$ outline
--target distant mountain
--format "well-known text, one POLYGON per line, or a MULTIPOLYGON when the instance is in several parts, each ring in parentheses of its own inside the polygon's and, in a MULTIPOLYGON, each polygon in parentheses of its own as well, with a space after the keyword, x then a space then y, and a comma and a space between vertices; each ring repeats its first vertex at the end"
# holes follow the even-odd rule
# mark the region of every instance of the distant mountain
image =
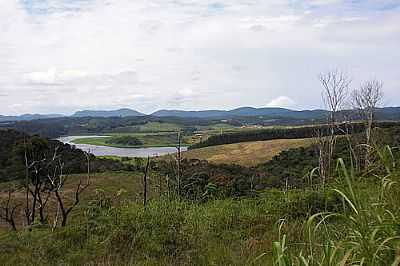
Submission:
MULTIPOLYGON (((126 108, 121 109, 108 111, 100 110, 87 110, 79 111, 75 113, 69 117, 104 117, 106 118, 111 117, 119 117, 140 116, 144 116, 146 115, 137 111, 126 108)), ((69 116, 58 114, 25 114, 17 116, 8 116, 0 115, 0 122, 24 121, 28 121, 40 119, 67 117, 69 116)))
MULTIPOLYGON (((329 113, 328 111, 316 109, 317 110, 304 110, 300 111, 283 108, 273 108, 269 107, 263 108, 245 107, 242 107, 230 110, 206 110, 196 111, 174 110, 159 110, 149 115, 160 118, 165 117, 189 118, 208 119, 221 119, 242 118, 246 120, 253 118, 259 120, 271 120, 272 123, 277 120, 285 120, 295 121, 302 123, 325 119, 329 113)), ((105 118, 116 117, 132 117, 147 116, 146 114, 127 108, 109 111, 101 110, 85 110, 76 112, 70 117, 74 118, 89 117, 101 117, 105 118)), ((0 116, 0 122, 23 121, 27 121, 41 119, 52 118, 69 117, 58 114, 25 114, 18 116, 0 116)), ((400 120, 400 107, 385 107, 383 108, 378 108, 376 112, 376 118, 380 120, 400 120)), ((346 110, 342 112, 342 120, 348 119, 345 117, 352 117, 353 120, 358 118, 357 117, 358 112, 354 110, 346 110)))
POLYGON ((14 116, 6 116, 0 115, 0 122, 15 121, 29 121, 39 119, 55 118, 62 117, 64 116, 60 114, 44 114, 46 115, 38 114, 22 114, 24 115, 14 116))
POLYGON ((151 114, 152 116, 163 117, 176 117, 191 118, 189 117, 198 118, 218 118, 241 117, 249 117, 262 116, 272 118, 288 117, 296 119, 317 119, 322 117, 328 113, 324 110, 308 110, 298 111, 282 108, 262 108, 244 107, 239 108, 227 111, 223 110, 214 110, 194 111, 172 110, 162 110, 155 112, 151 114))
POLYGON ((140 116, 144 116, 145 114, 138 112, 138 111, 126 108, 121 109, 108 111, 100 110, 87 110, 79 111, 73 114, 72 117, 119 117, 140 116))
POLYGON ((400 120, 400 107, 383 107, 385 108, 381 108, 377 109, 376 114, 376 118, 382 120, 400 120))
POLYGON ((174 110, 160 110, 151 114, 151 116, 162 117, 172 117, 193 118, 207 118, 222 117, 226 116, 228 111, 218 110, 214 110, 194 111, 174 110))

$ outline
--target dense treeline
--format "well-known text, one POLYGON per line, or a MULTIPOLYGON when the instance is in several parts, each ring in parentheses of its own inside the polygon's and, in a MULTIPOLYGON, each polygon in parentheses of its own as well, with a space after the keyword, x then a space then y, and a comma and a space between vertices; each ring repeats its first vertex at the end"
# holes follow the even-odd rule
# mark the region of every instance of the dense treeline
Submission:
POLYGON ((167 123, 171 123, 179 125, 182 129, 184 131, 192 132, 196 130, 196 126, 208 126, 213 124, 220 123, 220 120, 215 120, 196 118, 159 117, 145 116, 141 116, 139 117, 111 117, 107 118, 93 117, 86 117, 78 118, 68 117, 44 119, 29 121, 10 122, 0 124, 0 128, 8 129, 12 129, 32 135, 37 135, 48 138, 55 138, 68 135, 77 135, 94 134, 116 132, 127 132, 132 133, 140 131, 140 126, 150 122, 167 123))
MULTIPOLYGON (((308 126, 292 128, 275 128, 244 131, 242 132, 226 133, 218 135, 214 135, 203 141, 190 146, 189 149, 193 149, 212 146, 252 141, 263 141, 277 139, 287 139, 308 138, 317 137, 318 132, 323 135, 329 135, 329 125, 323 125, 321 126, 308 126)), ((360 123, 353 123, 351 124, 343 124, 338 126, 335 130, 336 130, 335 134, 339 135, 362 132, 365 128, 364 124, 360 123)), ((400 125, 400 122, 379 122, 374 125, 383 128, 388 128, 400 125)))
MULTIPOLYGON (((25 160, 25 154, 35 160, 41 160, 45 158, 51 158, 56 150, 58 155, 62 158, 62 162, 64 165, 64 169, 66 174, 87 172, 87 161, 86 156, 82 150, 77 149, 73 146, 54 140, 50 140, 36 136, 30 136, 14 130, 0 130, 0 182, 4 181, 20 179, 24 178, 26 169, 25 160)), ((92 155, 90 157, 91 171, 118 170, 122 168, 122 164, 113 160, 98 159, 92 155)))

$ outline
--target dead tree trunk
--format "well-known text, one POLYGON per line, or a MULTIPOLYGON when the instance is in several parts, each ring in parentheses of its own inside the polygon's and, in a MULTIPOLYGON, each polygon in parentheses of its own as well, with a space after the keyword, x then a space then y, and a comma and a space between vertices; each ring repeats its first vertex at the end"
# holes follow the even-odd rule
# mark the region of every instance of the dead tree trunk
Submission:
POLYGON ((170 195, 170 184, 169 175, 166 175, 166 180, 167 192, 167 196, 169 202, 171 200, 170 195))
POLYGON ((150 157, 148 156, 146 165, 143 178, 143 203, 144 207, 146 207, 147 201, 147 188, 148 182, 147 184, 148 178, 148 174, 150 162, 150 157))
POLYGON ((158 176, 159 178, 159 196, 161 199, 163 191, 162 182, 162 175, 159 174, 158 176))
POLYGON ((18 205, 11 206, 12 193, 10 189, 8 192, 8 197, 4 207, 2 205, 0 213, 0 219, 2 219, 6 222, 11 226, 12 230, 17 231, 17 229, 15 221, 15 212, 18 207, 18 205))
POLYGON ((383 84, 381 81, 375 80, 365 82, 358 90, 353 91, 353 104, 355 108, 359 110, 364 121, 366 129, 365 130, 365 150, 366 148, 364 159, 364 169, 368 168, 370 164, 370 157, 371 147, 374 142, 372 135, 373 125, 376 108, 377 108, 383 97, 383 91, 382 93, 383 84))
POLYGON ((326 158, 322 166, 320 163, 320 169, 321 177, 323 180, 323 186, 325 183, 327 178, 329 178, 332 170, 333 157, 336 144, 336 136, 338 117, 338 112, 342 109, 347 96, 348 89, 351 81, 344 73, 337 70, 320 74, 319 79, 323 87, 323 100, 330 113, 328 119, 329 133, 327 137, 327 144, 320 147, 324 149, 320 151, 320 156, 326 158))
MULTIPOLYGON (((66 207, 64 199, 62 195, 62 189, 64 185, 66 178, 63 173, 63 163, 59 162, 59 169, 54 171, 54 176, 48 176, 50 183, 51 189, 54 193, 56 198, 61 215, 61 226, 63 227, 67 225, 69 215, 74 208, 79 204, 80 200, 80 194, 85 191, 90 184, 90 154, 85 153, 87 161, 87 175, 85 185, 82 181, 82 177, 79 181, 79 183, 76 188, 74 197, 74 201, 70 207, 66 207)), ((57 225, 53 224, 54 230, 57 225)), ((53 160, 57 159, 54 155, 53 160)), ((55 218, 58 219, 58 214, 55 218)))
POLYGON ((176 157, 177 165, 177 194, 179 198, 181 194, 181 133, 179 130, 178 135, 177 153, 176 157))
POLYGON ((24 135, 24 151, 25 169, 25 190, 26 188, 25 195, 25 214, 26 220, 28 227, 31 223, 31 218, 30 220, 31 215, 29 203, 29 192, 30 194, 29 185, 29 166, 28 162, 27 147, 26 138, 24 135))

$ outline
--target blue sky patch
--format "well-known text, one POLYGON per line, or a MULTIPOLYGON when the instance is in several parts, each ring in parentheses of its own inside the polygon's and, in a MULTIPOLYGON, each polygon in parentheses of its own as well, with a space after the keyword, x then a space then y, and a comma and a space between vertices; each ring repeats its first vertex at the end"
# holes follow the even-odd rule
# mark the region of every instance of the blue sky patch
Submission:
POLYGON ((222 12, 224 10, 225 6, 224 4, 217 2, 210 4, 208 7, 209 10, 215 12, 222 12))

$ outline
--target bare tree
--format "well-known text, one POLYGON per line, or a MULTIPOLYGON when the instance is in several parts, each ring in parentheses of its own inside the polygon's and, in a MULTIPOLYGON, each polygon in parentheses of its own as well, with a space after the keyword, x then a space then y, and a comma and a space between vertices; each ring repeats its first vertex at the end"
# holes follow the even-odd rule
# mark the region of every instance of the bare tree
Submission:
POLYGON ((26 140, 24 138, 24 150, 25 172, 25 181, 24 185, 26 190, 26 201, 25 214, 28 226, 34 223, 36 218, 36 211, 39 210, 40 217, 40 221, 43 225, 46 221, 44 213, 45 206, 47 203, 50 196, 48 192, 45 198, 41 195, 45 190, 46 181, 43 176, 43 172, 46 167, 47 160, 44 154, 37 153, 32 145, 28 148, 26 140), (32 200, 30 200, 30 196, 32 196, 32 200))
POLYGON ((350 84, 351 84, 351 80, 345 73, 338 70, 333 70, 335 71, 331 71, 319 74, 319 79, 323 87, 323 93, 322 95, 324 103, 330 112, 330 116, 329 123, 333 123, 333 124, 337 122, 337 114, 343 107, 346 101, 350 84))
POLYGON ((335 134, 337 130, 338 122, 338 114, 342 109, 346 101, 351 80, 345 73, 337 70, 319 74, 319 79, 323 88, 322 97, 325 105, 329 112, 328 123, 329 128, 327 133, 323 132, 318 132, 317 134, 319 141, 319 163, 320 173, 323 185, 324 186, 327 178, 329 177, 332 167, 332 162, 336 140, 335 134))
POLYGON ((52 196, 55 196, 57 207, 57 212, 52 223, 53 231, 57 226, 60 215, 62 227, 66 225, 68 217, 74 207, 78 205, 80 201, 80 194, 90 185, 90 154, 84 153, 87 160, 87 173, 86 182, 82 176, 75 190, 74 198, 72 202, 63 195, 63 190, 67 175, 64 174, 64 164, 62 160, 62 155, 58 153, 60 147, 56 147, 51 152, 51 146, 45 141, 39 138, 35 139, 32 137, 28 142, 25 137, 21 153, 24 159, 25 169, 25 178, 24 187, 26 191, 25 200, 25 215, 28 226, 34 224, 38 215, 39 215, 41 225, 49 223, 49 213, 46 207, 52 196))
POLYGON ((181 153, 181 133, 179 130, 178 135, 178 141, 176 149, 177 149, 176 159, 177 167, 177 190, 178 198, 181 194, 181 164, 182 160, 181 153))
POLYGON ((12 192, 11 188, 8 192, 8 197, 4 205, 0 207, 0 219, 1 219, 8 223, 14 231, 18 231, 17 230, 15 219, 15 212, 18 207, 18 205, 14 204, 14 206, 11 202, 12 196, 12 192))
MULTIPOLYGON (((67 176, 63 172, 64 164, 61 159, 57 154, 57 150, 56 148, 52 161, 54 163, 54 168, 52 168, 52 172, 49 171, 49 173, 47 177, 49 182, 50 191, 53 192, 56 198, 58 206, 56 218, 54 219, 58 220, 58 214, 61 214, 61 226, 66 226, 69 215, 74 208, 78 205, 80 201, 80 197, 81 193, 85 191, 90 184, 90 156, 87 152, 85 154, 87 161, 87 170, 86 181, 83 181, 83 178, 81 176, 77 186, 76 187, 72 203, 68 208, 66 201, 64 196, 63 198, 63 190, 64 186, 67 176)), ((58 225, 53 223, 53 229, 58 225)))
POLYGON ((330 142, 326 135, 324 128, 317 128, 315 131, 315 143, 318 148, 318 162, 319 168, 318 166, 320 177, 322 182, 322 186, 324 187, 326 179, 327 178, 329 169, 328 170, 329 150, 329 146, 330 142))
POLYGON ((168 173, 166 176, 166 180, 167 194, 168 201, 172 200, 171 199, 170 194, 171 194, 170 181, 168 173))
POLYGON ((143 182, 143 203, 144 207, 146 207, 147 201, 147 194, 148 174, 150 162, 150 158, 148 155, 146 166, 144 171, 143 182))
POLYGON ((353 107, 359 111, 361 115, 362 119, 365 123, 365 145, 366 149, 365 158, 365 167, 369 166, 370 147, 372 142, 372 129, 375 116, 376 109, 379 105, 383 98, 383 94, 382 90, 383 86, 383 82, 376 80, 368 81, 361 85, 359 89, 352 92, 353 107))

